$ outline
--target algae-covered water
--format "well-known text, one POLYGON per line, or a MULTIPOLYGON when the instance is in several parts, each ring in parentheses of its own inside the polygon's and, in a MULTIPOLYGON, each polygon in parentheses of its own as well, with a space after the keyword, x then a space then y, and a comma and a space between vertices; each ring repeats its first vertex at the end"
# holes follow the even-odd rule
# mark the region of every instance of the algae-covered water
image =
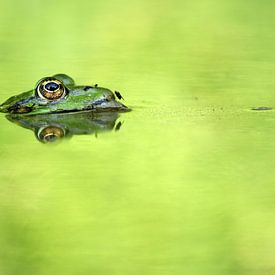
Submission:
POLYGON ((121 91, 126 103, 134 111, 103 120, 91 121, 89 117, 80 115, 81 123, 63 117, 61 122, 79 130, 65 138, 49 143, 39 141, 32 130, 21 127, 0 115, 0 275, 94 274, 101 275, 172 275, 275 274, 275 129, 275 114, 274 110, 252 111, 253 107, 275 107, 275 22, 273 1, 202 0, 198 1, 115 0, 111 1, 36 1, 0 0, 0 102, 12 95, 31 89, 39 78, 65 72, 72 76, 78 84, 95 84, 121 91))

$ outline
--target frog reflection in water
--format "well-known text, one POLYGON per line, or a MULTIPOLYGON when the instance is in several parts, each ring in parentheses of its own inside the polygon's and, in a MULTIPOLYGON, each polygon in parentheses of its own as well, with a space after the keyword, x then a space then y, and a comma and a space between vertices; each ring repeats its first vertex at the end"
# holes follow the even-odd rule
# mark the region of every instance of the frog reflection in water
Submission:
MULTIPOLYGON (((96 112, 111 111, 121 112, 130 110, 126 106, 116 100, 113 92, 108 89, 96 86, 76 86, 72 78, 64 74, 58 74, 51 77, 46 77, 40 80, 34 89, 17 95, 10 98, 0 105, 0 112, 15 114, 32 115, 53 113, 72 112, 86 111, 89 110, 96 112)), ((120 95, 117 91, 116 94, 120 95)))
POLYGON ((86 111, 84 112, 65 113, 55 114, 48 114, 44 115, 30 116, 14 114, 10 114, 6 116, 8 120, 18 125, 27 129, 33 130, 37 139, 43 143, 52 143, 65 138, 69 138, 75 135, 89 135, 94 134, 97 136, 98 133, 114 130, 119 130, 121 123, 120 121, 117 122, 119 115, 117 112, 94 112, 86 111))

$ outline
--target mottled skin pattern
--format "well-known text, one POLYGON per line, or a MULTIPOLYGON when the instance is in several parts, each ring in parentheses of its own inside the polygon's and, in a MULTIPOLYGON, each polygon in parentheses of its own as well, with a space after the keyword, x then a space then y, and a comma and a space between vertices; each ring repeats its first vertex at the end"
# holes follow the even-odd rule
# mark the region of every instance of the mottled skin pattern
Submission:
POLYGON ((16 114, 30 115, 45 114, 50 113, 73 112, 85 111, 89 110, 97 112, 110 111, 130 111, 127 107, 120 102, 116 101, 114 93, 108 89, 96 86, 76 86, 72 78, 64 74, 58 74, 51 77, 59 81, 65 86, 66 94, 63 98, 52 100, 42 98, 37 94, 36 87, 32 90, 20 94, 12 97, 0 105, 0 112, 16 114))

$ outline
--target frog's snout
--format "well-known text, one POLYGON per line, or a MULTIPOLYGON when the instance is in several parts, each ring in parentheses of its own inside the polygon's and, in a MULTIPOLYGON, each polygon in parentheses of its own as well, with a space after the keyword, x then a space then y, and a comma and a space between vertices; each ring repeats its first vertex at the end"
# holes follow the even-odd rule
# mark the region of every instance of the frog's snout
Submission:
POLYGON ((15 97, 12 97, 2 103, 0 106, 0 112, 4 113, 8 113, 11 112, 13 106, 17 103, 15 99, 13 98, 15 97))
POLYGON ((8 109, 7 106, 6 106, 3 104, 1 104, 0 107, 0 112, 4 113, 8 113, 8 109))
POLYGON ((13 105, 2 103, 4 104, 0 105, 0 112, 5 113, 15 113, 17 114, 22 113, 20 114, 24 113, 28 113, 31 112, 33 108, 28 106, 25 106, 17 104, 13 104, 13 105))

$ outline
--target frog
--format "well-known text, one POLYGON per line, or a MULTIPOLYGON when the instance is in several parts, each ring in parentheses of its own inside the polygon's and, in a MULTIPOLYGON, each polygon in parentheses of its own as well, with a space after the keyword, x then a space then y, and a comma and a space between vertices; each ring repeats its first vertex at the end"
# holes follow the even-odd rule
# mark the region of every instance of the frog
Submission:
POLYGON ((91 86, 84 85, 80 86, 76 85, 72 77, 61 73, 48 77, 44 77, 38 81, 33 89, 11 97, 0 105, 0 112, 21 115, 34 115, 59 113, 89 111, 98 112, 123 112, 130 111, 130 109, 119 101, 122 97, 118 91, 114 93, 110 90, 106 88, 100 87, 96 84, 91 86))

